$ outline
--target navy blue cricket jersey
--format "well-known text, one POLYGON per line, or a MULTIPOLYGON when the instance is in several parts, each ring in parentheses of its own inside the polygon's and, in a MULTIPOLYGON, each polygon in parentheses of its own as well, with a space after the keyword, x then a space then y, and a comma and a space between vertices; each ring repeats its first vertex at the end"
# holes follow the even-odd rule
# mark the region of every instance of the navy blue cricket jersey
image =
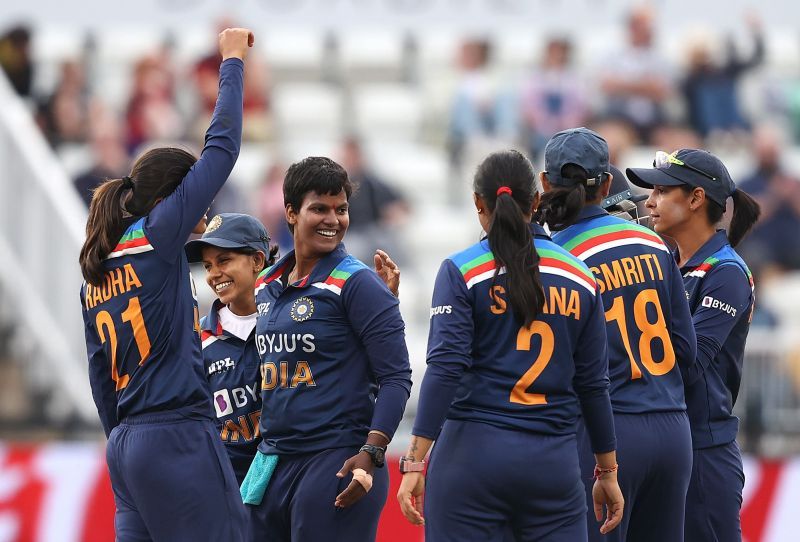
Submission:
POLYGON ((536 249, 540 257, 539 269, 546 303, 543 312, 528 328, 520 324, 509 305, 504 268, 495 278, 496 264, 486 238, 442 262, 434 287, 427 355, 428 367, 423 381, 413 435, 436 439, 446 419, 477 421, 508 429, 551 435, 575 434, 579 410, 583 411, 591 436, 594 451, 600 453, 615 450, 614 429, 608 393, 609 389, 606 335, 601 302, 597 294, 595 278, 583 263, 552 242, 540 226, 533 225, 536 249))
POLYGON ((201 320, 201 335, 204 370, 213 400, 217 426, 222 441, 231 460, 237 478, 241 484, 251 464, 260 442, 261 382, 259 357, 255 345, 254 332, 246 341, 224 330, 219 319, 218 311, 224 306, 221 301, 215 300, 209 314, 201 320))
POLYGON ((197 304, 183 245, 228 177, 238 155, 241 139, 243 62, 238 59, 228 59, 220 66, 220 91, 201 157, 192 167, 176 190, 157 204, 147 216, 133 219, 118 244, 105 260, 106 278, 102 286, 82 285, 81 295, 92 392, 106 435, 126 416, 174 409, 189 416, 210 417, 212 412, 201 359, 197 304))
POLYGON ((658 235, 646 228, 610 215, 598 206, 587 206, 582 210, 576 223, 552 236, 554 241, 586 264, 595 276, 604 304, 609 353, 609 374, 611 381, 611 400, 614 411, 632 414, 650 412, 686 410, 681 372, 694 364, 696 352, 696 339, 690 311, 685 298, 682 278, 670 250, 658 235))
POLYGON ((411 388, 411 373, 398 301, 376 273, 347 253, 341 244, 318 262, 308 276, 300 281, 286 285, 283 276, 294 262, 294 250, 260 274, 256 282, 256 301, 258 308, 256 343, 261 359, 262 388, 261 451, 268 454, 298 454, 364 444, 370 429, 378 430, 392 437, 402 416, 411 388))
POLYGON ((719 229, 681 268, 697 337, 697 364, 685 375, 686 399, 692 432, 693 448, 698 449, 730 443, 735 439, 738 431, 738 418, 731 413, 740 388, 745 344, 754 306, 754 287, 752 275, 744 262, 729 244, 725 231, 719 229))

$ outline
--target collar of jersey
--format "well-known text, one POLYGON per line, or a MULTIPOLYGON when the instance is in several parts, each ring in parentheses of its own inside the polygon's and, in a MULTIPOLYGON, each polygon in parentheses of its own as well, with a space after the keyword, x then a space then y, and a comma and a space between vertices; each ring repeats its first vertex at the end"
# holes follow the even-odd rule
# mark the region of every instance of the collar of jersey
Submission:
POLYGON ((588 205, 584 206, 578 214, 576 221, 582 221, 603 216, 607 216, 608 212, 598 205, 588 205))
MULTIPOLYGON (((716 253, 730 243, 729 242, 725 230, 717 230, 715 234, 704 244, 700 247, 697 251, 681 269, 682 270, 699 266, 709 257, 716 253)), ((676 260, 679 261, 679 254, 676 248, 675 252, 676 260)))
POLYGON ((532 235, 535 237, 541 238, 550 239, 550 237, 547 233, 545 229, 540 225, 538 223, 532 222, 530 226, 532 235))
POLYGON ((208 332, 217 337, 223 335, 224 331, 218 316, 218 312, 224 305, 219 299, 215 299, 204 322, 202 330, 208 332))
MULTIPOLYGON (((309 286, 314 283, 326 280, 335 267, 348 255, 344 243, 339 243, 335 249, 318 261, 307 277, 299 284, 295 283, 295 287, 301 288, 309 286)), ((295 251, 291 250, 274 265, 274 269, 279 269, 287 262, 291 260, 293 262, 295 258, 295 251)))

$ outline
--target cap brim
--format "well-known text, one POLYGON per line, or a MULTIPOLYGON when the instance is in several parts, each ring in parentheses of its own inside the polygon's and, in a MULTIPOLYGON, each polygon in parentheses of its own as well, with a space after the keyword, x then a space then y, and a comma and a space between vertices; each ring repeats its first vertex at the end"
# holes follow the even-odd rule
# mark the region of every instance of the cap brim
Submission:
POLYGON ((685 180, 672 176, 662 169, 652 168, 629 168, 625 169, 628 181, 637 186, 648 189, 653 189, 655 185, 664 186, 676 186, 685 184, 689 184, 685 180))
POLYGON ((189 263, 196 263, 202 261, 202 250, 204 246, 213 246, 219 248, 237 249, 242 248, 248 248, 248 246, 243 244, 234 242, 226 239, 209 237, 210 238, 203 238, 190 241, 184 245, 184 250, 189 263))

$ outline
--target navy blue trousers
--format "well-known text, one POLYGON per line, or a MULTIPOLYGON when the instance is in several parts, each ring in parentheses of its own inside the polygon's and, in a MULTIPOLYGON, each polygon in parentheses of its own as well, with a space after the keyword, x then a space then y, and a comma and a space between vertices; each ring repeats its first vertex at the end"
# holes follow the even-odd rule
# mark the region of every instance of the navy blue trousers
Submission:
POLYGON ((434 446, 427 475, 424 508, 426 542, 508 541, 510 534, 515 541, 573 542, 586 540, 586 507, 580 475, 575 435, 553 436, 519 432, 477 422, 447 420, 434 446))
POLYGON ((115 525, 117 542, 224 540, 238 542, 246 539, 247 518, 230 461, 212 421, 187 418, 176 413, 164 412, 127 418, 111 432, 106 449, 107 462, 116 504, 115 525))
POLYGON ((585 484, 588 509, 587 518, 589 540, 593 542, 681 542, 684 529, 684 505, 692 467, 692 447, 689 421, 685 412, 663 412, 640 414, 614 414, 617 443, 618 481, 625 500, 625 507, 622 523, 608 535, 601 535, 592 507, 593 470, 595 463, 585 426, 581 422, 579 432, 582 478, 585 484))
POLYGON ((694 460, 691 480, 686 502, 685 542, 738 542, 742 540, 740 517, 742 502, 742 494, 745 481, 740 451, 737 443, 734 441, 728 444, 710 448, 694 450, 694 460))
POLYGON ((386 501, 389 485, 388 466, 374 469, 372 490, 350 507, 338 510, 334 505, 335 497, 347 487, 352 479, 349 475, 341 479, 336 477, 344 462, 358 452, 358 448, 338 448, 315 453, 293 456, 281 456, 260 505, 245 505, 250 515, 251 534, 253 542, 371 542, 375 540, 380 515, 386 501))

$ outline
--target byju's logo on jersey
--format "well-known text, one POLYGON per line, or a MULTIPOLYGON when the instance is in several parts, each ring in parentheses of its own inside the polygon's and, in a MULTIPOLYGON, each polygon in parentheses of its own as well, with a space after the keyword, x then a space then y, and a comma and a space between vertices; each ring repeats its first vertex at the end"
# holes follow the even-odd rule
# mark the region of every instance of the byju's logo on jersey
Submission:
POLYGON ((728 314, 733 317, 736 317, 737 309, 729 304, 720 301, 710 296, 705 296, 701 303, 703 307, 717 309, 728 314))
POLYGON ((215 391, 214 396, 214 406, 218 418, 233 413, 233 407, 228 390, 226 389, 215 391))
POLYGON ((298 322, 302 322, 309 319, 312 315, 314 311, 314 305, 312 300, 307 297, 300 297, 293 304, 290 311, 290 315, 293 320, 298 322))

